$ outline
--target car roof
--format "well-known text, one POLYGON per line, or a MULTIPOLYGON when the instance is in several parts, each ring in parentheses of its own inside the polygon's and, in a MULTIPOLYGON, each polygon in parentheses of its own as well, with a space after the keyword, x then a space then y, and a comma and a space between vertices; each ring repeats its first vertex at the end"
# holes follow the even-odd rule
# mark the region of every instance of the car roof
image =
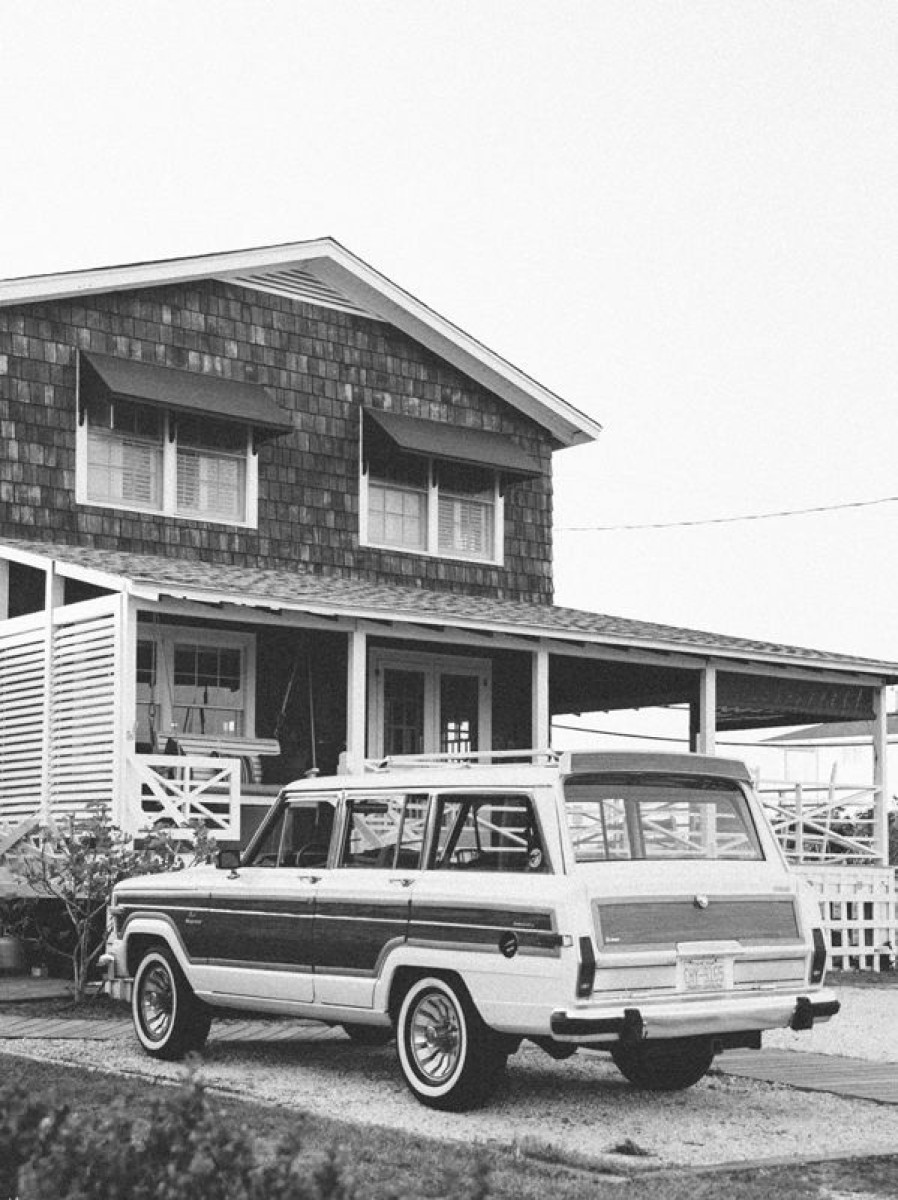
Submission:
POLYGON ((625 751, 577 751, 561 753, 555 765, 516 763, 483 764, 466 760, 449 763, 392 762, 364 774, 323 776, 298 780, 287 785, 284 790, 289 797, 326 792, 370 792, 403 790, 432 791, 436 789, 485 789, 545 786, 553 784, 558 778, 576 774, 656 773, 724 778, 750 783, 751 775, 743 762, 708 755, 625 751))

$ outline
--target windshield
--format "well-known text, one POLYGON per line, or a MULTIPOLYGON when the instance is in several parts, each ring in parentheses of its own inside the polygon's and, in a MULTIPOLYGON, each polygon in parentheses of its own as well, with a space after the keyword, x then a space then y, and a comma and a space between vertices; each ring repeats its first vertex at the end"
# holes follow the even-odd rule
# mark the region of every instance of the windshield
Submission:
POLYGON ((637 774, 594 774, 569 776, 564 785, 567 819, 577 863, 616 860, 672 860, 679 859, 742 860, 761 859, 763 855, 744 794, 735 782, 699 777, 637 774))

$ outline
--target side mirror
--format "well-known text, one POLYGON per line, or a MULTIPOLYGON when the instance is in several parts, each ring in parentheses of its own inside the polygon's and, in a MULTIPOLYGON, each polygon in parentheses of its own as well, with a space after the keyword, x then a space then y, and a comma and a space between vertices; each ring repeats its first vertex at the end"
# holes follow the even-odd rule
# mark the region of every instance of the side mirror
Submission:
POLYGON ((240 865, 240 853, 232 849, 220 849, 216 856, 216 865, 217 869, 235 871, 240 865))

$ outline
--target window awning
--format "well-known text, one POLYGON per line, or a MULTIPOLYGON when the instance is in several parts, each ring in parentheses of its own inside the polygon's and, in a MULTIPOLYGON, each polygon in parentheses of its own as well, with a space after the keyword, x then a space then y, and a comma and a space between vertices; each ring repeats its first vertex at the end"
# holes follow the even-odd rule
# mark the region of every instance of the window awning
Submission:
POLYGON ((293 423, 262 386, 120 358, 81 351, 80 400, 81 405, 118 398, 194 414, 200 413, 237 421, 273 435, 289 432, 293 423))
POLYGON ((532 478, 543 474, 539 463, 505 435, 416 418, 385 411, 365 408, 365 416, 400 449, 408 453, 496 469, 504 476, 516 478, 532 478))

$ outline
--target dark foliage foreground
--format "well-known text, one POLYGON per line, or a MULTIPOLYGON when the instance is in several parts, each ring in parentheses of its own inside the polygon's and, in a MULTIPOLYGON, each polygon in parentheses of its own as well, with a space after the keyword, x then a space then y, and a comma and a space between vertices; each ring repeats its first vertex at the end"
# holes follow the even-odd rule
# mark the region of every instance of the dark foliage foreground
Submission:
MULTIPOLYGON (((298 1137, 273 1146, 235 1126, 233 1119, 215 1109, 195 1075, 184 1087, 153 1099, 137 1118, 127 1115, 123 1104, 114 1103, 104 1114, 81 1114, 54 1099, 35 1098, 17 1086, 0 1089, 0 1198, 16 1197, 20 1200, 289 1200, 363 1200, 366 1190, 335 1149, 314 1156, 304 1155, 298 1137)), ((489 1193, 485 1167, 458 1195, 485 1198, 489 1193)))

